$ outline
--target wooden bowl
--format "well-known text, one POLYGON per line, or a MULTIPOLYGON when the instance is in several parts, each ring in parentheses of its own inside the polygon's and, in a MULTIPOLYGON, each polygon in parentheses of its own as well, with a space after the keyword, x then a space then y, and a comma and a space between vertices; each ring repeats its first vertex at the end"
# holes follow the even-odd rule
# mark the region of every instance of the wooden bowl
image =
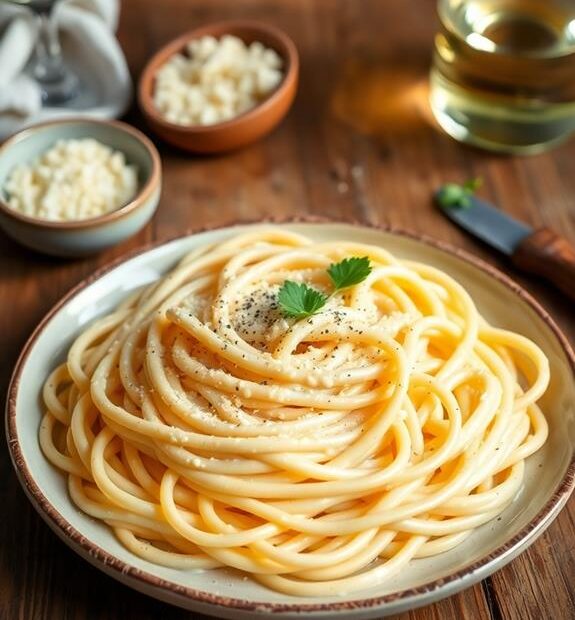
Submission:
POLYGON ((292 103, 296 92, 299 72, 299 61, 296 47, 288 36, 275 27, 255 21, 223 21, 192 30, 182 35, 159 50, 147 64, 140 79, 138 93, 139 104, 152 130, 168 142, 187 151, 206 153, 217 153, 236 149, 256 141, 272 130, 284 118, 292 103), (257 41, 277 52, 284 62, 284 76, 279 86, 262 101, 253 108, 227 121, 211 125, 194 125, 188 126, 172 123, 166 120, 154 105, 153 96, 156 72, 174 55, 183 51, 190 40, 209 35, 218 38, 226 34, 235 35, 247 44, 257 41))

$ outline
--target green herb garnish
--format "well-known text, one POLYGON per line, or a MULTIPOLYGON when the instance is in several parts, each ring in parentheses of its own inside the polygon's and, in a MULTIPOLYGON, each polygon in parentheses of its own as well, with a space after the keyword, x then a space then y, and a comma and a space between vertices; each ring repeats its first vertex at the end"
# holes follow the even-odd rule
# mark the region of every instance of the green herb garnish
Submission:
POLYGON ((304 283, 298 283, 288 280, 283 283, 278 295, 278 300, 283 313, 286 316, 298 319, 305 318, 314 314, 326 304, 328 296, 310 287, 304 283))
POLYGON ((443 208, 469 208, 471 204, 470 196, 472 196, 482 184, 482 179, 479 177, 467 180, 463 185, 451 183, 446 184, 441 187, 436 196, 439 205, 443 208))
POLYGON ((353 257, 344 259, 340 262, 331 264, 327 270, 329 276, 335 289, 329 297, 304 283, 299 283, 287 280, 283 283, 278 295, 278 301, 282 311, 285 316, 299 320, 315 314, 325 305, 329 298, 339 291, 346 288, 357 284, 364 280, 373 271, 368 257, 353 257))
POLYGON ((361 282, 371 273, 372 268, 368 257, 354 257, 344 259, 338 263, 330 265, 327 271, 336 291, 352 286, 361 282))

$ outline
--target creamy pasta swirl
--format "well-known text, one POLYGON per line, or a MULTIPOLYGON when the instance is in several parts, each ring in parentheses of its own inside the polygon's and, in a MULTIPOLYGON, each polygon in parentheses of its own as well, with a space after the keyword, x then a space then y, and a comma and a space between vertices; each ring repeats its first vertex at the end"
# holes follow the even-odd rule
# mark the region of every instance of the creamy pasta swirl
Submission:
POLYGON ((476 528, 501 514, 522 487, 526 459, 546 441, 547 423, 536 403, 549 384, 548 362, 539 348, 526 337, 488 325, 463 287, 443 272, 427 265, 397 259, 383 248, 344 241, 319 243, 276 227, 265 227, 189 253, 167 276, 135 294, 84 330, 70 348, 66 361, 52 372, 44 387, 45 414, 40 427, 40 442, 47 459, 67 474, 70 498, 83 512, 106 523, 131 552, 154 563, 185 570, 230 567, 244 572, 271 589, 294 595, 312 596, 348 593, 382 583, 412 560, 445 552, 462 542, 476 528), (373 270, 363 282, 334 296, 318 314, 299 321, 283 317, 276 297, 285 279, 305 282, 321 291, 328 291, 327 266, 352 256, 369 256, 373 270))

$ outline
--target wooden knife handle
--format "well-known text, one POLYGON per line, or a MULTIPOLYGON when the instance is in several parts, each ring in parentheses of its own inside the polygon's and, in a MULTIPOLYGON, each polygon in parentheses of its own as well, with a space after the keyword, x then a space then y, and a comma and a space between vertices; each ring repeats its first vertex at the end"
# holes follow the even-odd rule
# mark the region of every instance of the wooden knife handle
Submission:
POLYGON ((565 293, 571 298, 575 300, 575 249, 566 239, 546 228, 542 228, 535 231, 520 242, 512 256, 513 263, 521 269, 544 277, 565 293))

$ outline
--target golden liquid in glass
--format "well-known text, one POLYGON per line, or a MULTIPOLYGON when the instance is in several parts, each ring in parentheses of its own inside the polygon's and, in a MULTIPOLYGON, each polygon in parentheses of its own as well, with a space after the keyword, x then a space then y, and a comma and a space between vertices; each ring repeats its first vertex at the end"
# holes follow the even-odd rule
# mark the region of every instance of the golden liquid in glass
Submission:
POLYGON ((439 0, 438 9, 441 25, 435 40, 434 61, 431 77, 431 106, 438 121, 447 132, 457 139, 490 149, 515 153, 529 153, 541 151, 564 139, 575 130, 575 0, 439 0))

